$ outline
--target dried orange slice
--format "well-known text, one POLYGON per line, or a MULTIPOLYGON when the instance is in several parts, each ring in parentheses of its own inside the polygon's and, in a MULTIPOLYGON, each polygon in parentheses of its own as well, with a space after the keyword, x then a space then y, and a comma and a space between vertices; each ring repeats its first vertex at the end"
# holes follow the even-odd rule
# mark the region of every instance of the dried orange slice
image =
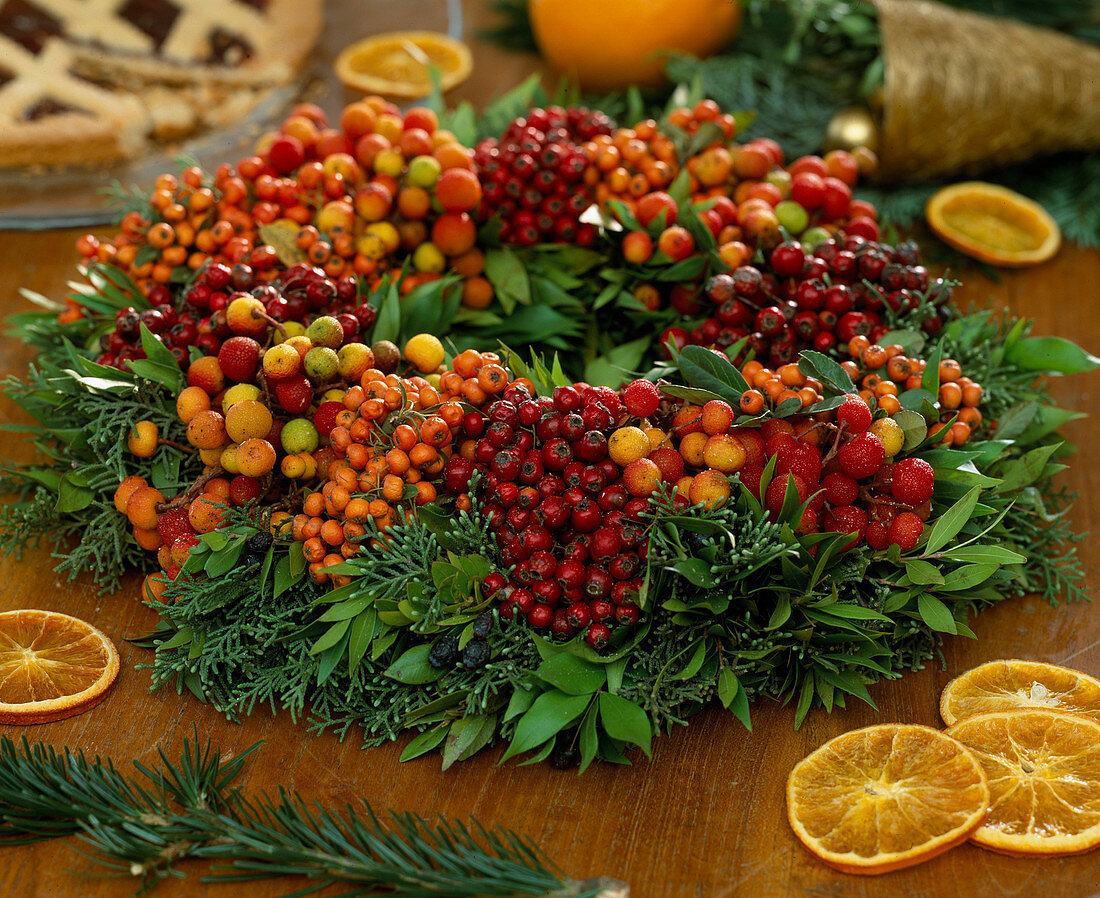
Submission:
POLYGON ((966 672, 950 682, 941 695, 940 714, 948 727, 967 717, 983 713, 1021 708, 1041 708, 1078 713, 1100 722, 1100 681, 1081 672, 1045 663, 1013 659, 991 661, 966 672))
POLYGON ((0 724, 33 724, 56 720, 86 711, 101 701, 117 676, 119 669, 119 657, 114 645, 103 633, 83 621, 61 613, 36 610, 19 610, 0 613, 0 724))
POLYGON ((1082 853, 1100 846, 1100 723, 1075 714, 1059 711, 1026 709, 978 715, 964 719, 949 729, 947 733, 969 747, 985 770, 991 794, 989 813, 981 826, 970 836, 975 845, 1016 856, 1056 856, 1082 853))
POLYGON ((931 229, 944 241, 970 256, 993 265, 1012 267, 1024 267, 1038 264, 1052 257, 1061 245, 1061 232, 1056 222, 1041 206, 1026 197, 1004 187, 984 182, 972 181, 950 185, 936 192, 926 204, 926 218, 931 229))
POLYGON ((788 818, 797 837, 810 851, 830 866, 847 873, 876 874, 911 866, 965 841, 984 818, 990 793, 980 764, 962 744, 937 730, 920 725, 884 724, 848 732, 831 740, 798 763, 789 776, 787 787, 788 818))
POLYGON ((366 93, 398 97, 420 97, 428 95, 432 88, 429 70, 433 67, 438 70, 442 89, 448 90, 465 80, 472 71, 472 54, 465 44, 440 33, 423 31, 408 31, 380 34, 357 42, 342 50, 334 64, 336 75, 346 87, 366 93))

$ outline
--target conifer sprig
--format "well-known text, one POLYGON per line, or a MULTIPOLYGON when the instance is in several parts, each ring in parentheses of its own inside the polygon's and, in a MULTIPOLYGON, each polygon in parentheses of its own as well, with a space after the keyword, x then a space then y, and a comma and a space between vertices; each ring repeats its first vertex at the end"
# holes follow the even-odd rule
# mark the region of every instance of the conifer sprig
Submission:
POLYGON ((160 764, 153 768, 134 762, 140 776, 125 776, 108 760, 88 760, 84 753, 0 737, 0 845, 18 845, 77 834, 92 847, 94 860, 139 880, 142 893, 164 878, 183 875, 174 865, 186 857, 225 862, 203 881, 228 882, 296 875, 311 880, 310 891, 336 884, 347 886, 346 895, 395 894, 415 898, 438 896, 598 896, 607 883, 579 883, 565 877, 533 843, 509 830, 396 812, 380 817, 366 801, 336 810, 309 804, 297 794, 280 789, 276 797, 245 798, 236 782, 255 745, 228 761, 207 743, 201 746, 196 735, 185 740, 177 762, 160 752, 160 764))

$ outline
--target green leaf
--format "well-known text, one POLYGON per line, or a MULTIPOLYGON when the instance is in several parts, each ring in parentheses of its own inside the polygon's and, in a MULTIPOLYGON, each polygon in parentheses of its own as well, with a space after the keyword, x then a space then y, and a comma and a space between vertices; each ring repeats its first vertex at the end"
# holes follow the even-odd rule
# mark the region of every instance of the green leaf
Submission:
POLYGON ((1046 337, 1030 337, 1020 340, 1005 352, 1005 361, 1018 368, 1029 371, 1063 374, 1082 373, 1100 367, 1100 359, 1068 340, 1058 337, 1048 336, 1046 337))
POLYGON ((849 602, 833 602, 826 605, 819 605, 818 609, 838 618, 856 620, 868 620, 889 621, 890 619, 876 610, 849 602))
POLYGON ((918 559, 909 559, 905 565, 905 569, 912 583, 918 585, 928 585, 941 586, 944 582, 944 576, 936 566, 926 561, 918 559))
POLYGON ((686 346, 679 356, 680 370, 684 378, 691 386, 700 387, 714 393, 735 407, 739 403, 740 395, 750 387, 740 372, 731 362, 709 350, 698 346, 686 346))
POLYGON ((908 357, 919 357, 926 343, 925 335, 921 331, 906 329, 889 331, 876 341, 880 346, 900 345, 908 357))
POLYGON ((957 502, 936 520, 928 539, 925 550, 929 554, 937 552, 955 537, 971 517, 981 491, 979 487, 973 487, 957 502))
POLYGON ((290 559, 290 576, 294 579, 290 582, 297 582, 306 571, 307 566, 305 553, 302 549, 303 543, 297 542, 293 542, 287 550, 287 555, 290 559))
POLYGON ((507 314, 511 314, 517 304, 529 305, 531 301, 531 290, 526 270, 518 255, 510 249, 497 248, 487 251, 485 262, 485 277, 492 283, 498 300, 507 314))
POLYGON ((654 279, 660 282, 679 283, 693 281, 701 275, 706 267, 708 260, 704 254, 693 254, 660 270, 654 279))
POLYGON ((939 373, 939 366, 942 359, 943 351, 942 344, 937 344, 927 358, 921 380, 921 389, 925 390, 934 397, 938 397, 940 384, 939 373))
POLYGON ((495 714, 484 714, 465 717, 454 721, 449 730, 443 752, 442 770, 448 770, 454 763, 470 758, 488 744, 496 730, 497 719, 495 714))
POLYGON ((512 693, 506 710, 501 721, 506 722, 519 716, 528 710, 535 700, 539 693, 533 688, 516 688, 512 693))
POLYGON ((292 576, 290 571, 291 567, 291 560, 289 554, 283 556, 275 566, 274 581, 274 598, 278 598, 299 579, 292 576))
POLYGON ((425 754, 436 748, 448 735, 448 727, 441 725, 420 733, 409 742, 401 753, 399 760, 405 762, 425 754))
POLYGON ((695 676, 699 671, 703 664, 707 654, 707 644, 705 639, 701 639, 696 642, 695 647, 690 658, 684 668, 674 675, 671 679, 678 680, 688 680, 695 676))
POLYGON ((1003 546, 983 545, 960 546, 949 550, 945 553, 953 560, 961 562, 999 564, 1021 564, 1027 561, 1027 557, 1003 546))
POLYGON ((365 611, 353 620, 350 629, 348 650, 349 672, 353 674, 364 657, 377 631, 377 612, 372 608, 365 611))
POLYGON ((599 744, 597 725, 597 714, 589 713, 585 716, 579 731, 578 745, 580 753, 580 763, 579 772, 583 773, 597 756, 599 744))
POLYGON ((854 393, 856 389, 847 373, 836 360, 819 352, 809 351, 804 351, 799 355, 798 364, 799 370, 808 377, 816 379, 835 393, 842 394, 854 393))
POLYGON ((168 348, 143 324, 140 324, 141 342, 148 361, 164 368, 170 372, 174 372, 177 385, 181 384, 183 375, 178 363, 168 348))
POLYGON ((776 606, 771 615, 767 625, 766 629, 773 630, 782 626, 791 617, 791 605, 789 596, 784 592, 777 597, 776 606))
POLYGON ((1001 493, 1011 492, 1033 483, 1042 477, 1050 458, 1059 447, 1061 443, 1051 443, 1036 448, 1010 463, 1002 472, 1003 482, 996 488, 996 492, 1001 493))
POLYGON ((445 671, 434 667, 429 663, 428 657, 432 647, 427 644, 421 644, 408 649, 387 668, 385 675, 400 682, 410 685, 418 685, 434 682, 444 675, 445 671))
POLYGON ((531 706, 518 721, 511 743, 502 758, 501 762, 522 753, 533 749, 550 739, 580 716, 588 705, 591 697, 587 695, 575 696, 568 695, 558 690, 551 690, 538 696, 531 706))
POLYGON ((712 400, 723 400, 723 397, 711 391, 700 388, 666 384, 662 384, 660 388, 662 394, 672 397, 686 400, 690 403, 701 406, 712 400))
POLYGON ((749 732, 752 729, 748 696, 744 687, 730 668, 723 668, 718 679, 718 690, 719 698, 724 707, 730 710, 749 732))
POLYGON ((617 693, 621 687, 628 659, 624 656, 613 662, 605 665, 608 692, 617 693))
POLYGON ((681 575, 694 585, 703 588, 712 588, 718 585, 718 580, 711 571, 711 564, 699 558, 685 558, 677 561, 670 569, 681 575))
POLYGON ((913 412, 918 412, 923 407, 925 402, 932 403, 936 402, 936 396, 923 388, 917 388, 904 391, 898 396, 898 400, 903 409, 913 412))
POLYGON ((794 725, 797 730, 803 721, 811 706, 814 694, 814 677, 807 675, 803 679, 795 711, 794 725))
POLYGON ((344 620, 336 623, 327 630, 314 644, 310 649, 309 655, 314 656, 319 655, 337 645, 341 642, 348 629, 350 624, 350 620, 344 620))
POLYGON ((210 577, 215 579, 224 575, 236 565, 244 549, 245 537, 241 536, 235 536, 230 538, 222 549, 213 551, 204 565, 204 571, 210 577))
POLYGON ((160 385, 173 392, 177 392, 181 382, 181 373, 177 364, 170 368, 147 360, 132 360, 127 362, 129 369, 137 376, 160 385))
POLYGON ((58 496, 53 509, 60 514, 76 512, 88 507, 94 499, 96 494, 94 490, 88 486, 85 479, 81 474, 69 473, 60 480, 58 487, 58 496))
POLYGON ((904 435, 903 453, 911 451, 924 441, 927 434, 928 425, 924 417, 918 411, 903 408, 893 415, 894 420, 902 427, 904 435))
POLYGON ((956 592, 969 589, 984 582, 998 570, 999 565, 994 563, 973 563, 964 565, 947 573, 944 577, 945 582, 940 590, 956 592))
POLYGON ((598 699, 600 719, 604 730, 611 738, 640 746, 646 755, 649 756, 652 736, 652 728, 649 718, 641 707, 618 695, 602 691, 598 699))
POLYGON ((174 492, 178 486, 180 481, 179 473, 182 456, 178 451, 166 447, 158 452, 158 457, 152 468, 151 484, 166 494, 170 491, 174 492))
POLYGON ((157 651, 165 651, 184 647, 190 644, 193 638, 193 632, 191 628, 187 627, 183 627, 178 631, 169 639, 157 647, 157 651))
POLYGON ((568 695, 588 695, 596 692, 605 685, 606 675, 602 666, 591 664, 569 653, 560 653, 542 662, 536 670, 535 676, 568 695))
POLYGON ((943 602, 929 593, 921 593, 917 598, 920 617, 930 628, 938 632, 949 633, 953 635, 957 633, 956 623, 951 612, 943 602))
POLYGON ((380 305, 378 315, 372 333, 372 340, 376 342, 385 340, 393 342, 399 339, 401 326, 401 308, 398 288, 392 284, 386 291, 380 305))
MULTIPOLYGON (((1039 409, 1035 417, 1027 428, 1017 436, 1017 440, 1020 445, 1029 445, 1037 442, 1070 421, 1083 417, 1083 413, 1051 406, 1043 405, 1039 409)), ((997 432, 997 437, 1001 436, 1001 426, 999 420, 997 432)))
POLYGON ((1041 408, 1040 403, 1032 401, 1028 401, 1014 405, 1003 413, 998 420, 996 430, 996 436, 1001 439, 1014 439, 1026 430, 1041 408))

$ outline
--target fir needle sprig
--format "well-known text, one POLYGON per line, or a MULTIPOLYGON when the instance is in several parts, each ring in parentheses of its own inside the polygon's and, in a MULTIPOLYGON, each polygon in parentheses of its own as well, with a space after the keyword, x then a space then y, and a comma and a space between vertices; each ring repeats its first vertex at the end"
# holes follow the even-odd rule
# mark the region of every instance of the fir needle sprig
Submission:
POLYGON ((345 895, 395 894, 415 898, 447 896, 599 896, 609 882, 576 882, 565 877, 532 842, 508 830, 390 811, 384 821, 366 801, 336 810, 309 804, 297 794, 280 789, 277 797, 244 798, 236 782, 248 757, 258 745, 227 761, 207 743, 200 747, 197 735, 184 741, 178 761, 172 762, 162 750, 155 769, 134 761, 140 777, 123 775, 109 760, 89 759, 82 753, 0 737, 0 845, 19 845, 76 834, 93 847, 93 860, 140 881, 139 894, 169 876, 183 876, 174 864, 187 857, 225 862, 203 881, 232 882, 292 875, 311 879, 310 892, 335 884, 346 886, 345 895))

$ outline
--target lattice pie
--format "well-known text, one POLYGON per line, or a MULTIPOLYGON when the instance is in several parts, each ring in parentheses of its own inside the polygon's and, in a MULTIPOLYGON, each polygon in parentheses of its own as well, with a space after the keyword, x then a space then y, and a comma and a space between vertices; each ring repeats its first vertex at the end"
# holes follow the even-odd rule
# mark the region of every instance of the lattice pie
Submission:
POLYGON ((319 35, 322 23, 321 0, 0 0, 0 166, 96 162, 138 155, 150 138, 174 138, 241 119, 270 89, 293 79, 319 35))

